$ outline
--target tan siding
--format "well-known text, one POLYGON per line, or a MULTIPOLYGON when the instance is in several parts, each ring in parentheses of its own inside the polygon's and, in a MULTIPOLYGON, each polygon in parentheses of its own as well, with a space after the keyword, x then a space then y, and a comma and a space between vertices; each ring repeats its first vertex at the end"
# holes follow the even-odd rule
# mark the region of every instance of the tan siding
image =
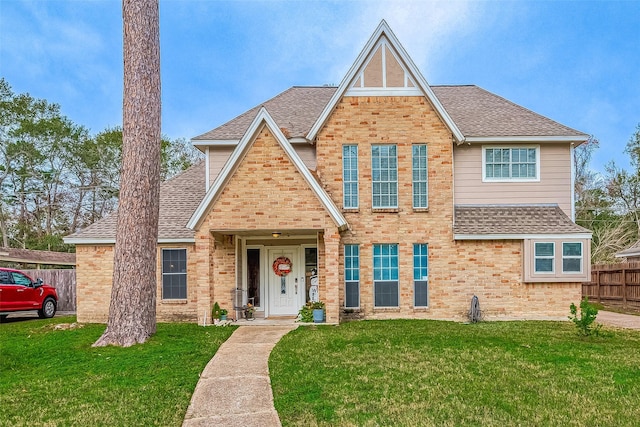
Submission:
POLYGON ((211 146, 209 149, 209 183, 212 184, 220 172, 226 162, 235 148, 235 146, 211 146))
POLYGON ((455 180, 454 186, 455 204, 506 204, 529 203, 557 203, 567 215, 571 217, 571 157, 569 144, 541 144, 540 149, 540 182, 482 182, 482 145, 468 145, 456 146, 454 150, 455 180))
POLYGON ((315 147, 307 143, 300 144, 294 144, 292 145, 298 155, 307 167, 311 170, 315 170, 317 166, 315 147))
POLYGON ((363 73, 365 87, 382 87, 382 46, 380 46, 371 59, 363 73))
POLYGON ((386 49, 386 54, 385 58, 386 66, 386 87, 405 87, 404 76, 404 70, 397 60, 393 54, 390 49, 386 49))

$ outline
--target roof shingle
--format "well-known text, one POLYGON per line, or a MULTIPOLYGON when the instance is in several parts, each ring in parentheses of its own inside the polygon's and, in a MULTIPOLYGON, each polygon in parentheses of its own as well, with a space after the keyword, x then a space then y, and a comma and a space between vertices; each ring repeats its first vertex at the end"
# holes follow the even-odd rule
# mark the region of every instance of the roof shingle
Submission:
POLYGON ((572 234, 591 233, 590 231, 573 223, 565 213, 556 205, 456 205, 455 210, 454 234, 459 235, 513 235, 536 234, 572 234))
MULTIPOLYGON (((465 86, 430 86, 444 108, 465 137, 502 137, 515 136, 544 137, 555 136, 588 137, 584 133, 565 126, 474 85, 465 86)), ((308 87, 294 86, 262 104, 257 106, 215 129, 193 138, 193 142, 213 140, 240 140, 255 117, 261 106, 265 107, 288 138, 305 137, 336 90, 336 87, 308 87)))
MULTIPOLYGON (((160 210, 158 234, 158 239, 194 239, 194 231, 185 227, 188 221, 204 196, 205 192, 205 164, 203 160, 176 176, 162 183, 160 190, 160 210)), ((71 239, 115 239, 117 223, 117 210, 103 219, 67 237, 71 239)))

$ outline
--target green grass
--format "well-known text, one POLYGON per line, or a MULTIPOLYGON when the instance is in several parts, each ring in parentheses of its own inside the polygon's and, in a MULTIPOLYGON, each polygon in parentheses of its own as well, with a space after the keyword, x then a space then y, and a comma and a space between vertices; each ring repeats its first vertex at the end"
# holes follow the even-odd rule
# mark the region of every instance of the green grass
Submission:
POLYGON ((299 328, 286 336, 276 345, 269 362, 275 403, 283 425, 326 426, 458 426, 463 425, 504 426, 522 425, 551 426, 624 426, 639 425, 640 411, 640 331, 606 330, 603 336, 585 339, 578 336, 574 325, 568 322, 488 322, 472 325, 447 322, 398 320, 353 322, 336 327, 299 328))
POLYGON ((90 347, 104 331, 104 325, 89 324, 75 330, 53 330, 54 324, 75 321, 74 317, 47 319, 0 324, 0 426, 180 426, 199 376, 207 363, 235 328, 205 328, 192 324, 158 324, 156 333, 147 343, 127 348, 108 347, 96 348, 90 347))

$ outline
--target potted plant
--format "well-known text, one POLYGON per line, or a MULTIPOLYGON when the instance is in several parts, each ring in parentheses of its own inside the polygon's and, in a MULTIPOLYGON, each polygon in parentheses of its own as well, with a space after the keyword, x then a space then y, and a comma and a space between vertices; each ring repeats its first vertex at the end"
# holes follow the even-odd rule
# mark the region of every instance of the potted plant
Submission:
POLYGON ((316 323, 323 323, 324 319, 325 303, 320 301, 316 301, 318 302, 310 302, 310 307, 312 311, 313 315, 313 322, 316 323))
POLYGON ((212 309, 211 315, 212 319, 217 320, 221 319, 220 318, 221 312, 220 304, 219 306, 218 302, 215 302, 212 309))
POLYGON ((227 320, 228 310, 226 309, 220 309, 220 319, 221 321, 225 321, 227 320))
POLYGON ((254 320, 254 313, 255 309, 253 305, 250 303, 248 303, 248 304, 244 306, 244 310, 245 318, 248 320, 254 320))

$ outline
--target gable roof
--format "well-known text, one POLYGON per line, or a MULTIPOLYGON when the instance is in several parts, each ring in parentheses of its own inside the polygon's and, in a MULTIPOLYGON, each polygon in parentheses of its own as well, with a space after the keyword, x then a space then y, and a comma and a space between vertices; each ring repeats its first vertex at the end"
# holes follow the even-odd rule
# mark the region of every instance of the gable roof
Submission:
POLYGON ((288 138, 304 138, 335 91, 337 87, 308 87, 294 86, 240 115, 219 127, 195 137, 191 139, 195 145, 204 145, 208 142, 215 141, 239 141, 254 120, 261 108, 266 108, 278 126, 288 138))
POLYGON ((560 235, 569 235, 574 238, 591 238, 591 231, 579 226, 571 221, 569 217, 556 205, 456 205, 454 219, 454 240, 519 239, 552 235, 556 237, 560 235))
MULTIPOLYGON (((158 239, 160 243, 169 242, 194 242, 194 232, 186 227, 186 223, 204 196, 205 190, 205 162, 201 161, 178 175, 162 183, 160 187, 160 209, 158 231, 158 239)), ((68 244, 115 243, 117 223, 117 210, 111 214, 87 227, 64 238, 64 242, 68 244)))
POLYGON ((212 205, 224 189, 255 140, 263 125, 268 127, 273 136, 286 153, 293 164, 315 194, 336 225, 340 229, 346 229, 348 225, 346 220, 328 195, 316 180, 300 158, 274 120, 263 106, 262 107, 217 177, 188 222, 186 226, 194 230, 200 225, 212 205))
POLYGON ((337 90, 333 95, 314 124, 311 128, 307 136, 308 140, 313 141, 339 101, 351 85, 357 74, 361 70, 372 53, 380 41, 384 39, 389 46, 394 50, 417 86, 422 92, 445 124, 450 130, 456 140, 460 142, 464 139, 462 134, 456 125, 433 92, 421 73, 389 27, 385 20, 382 20, 359 55, 356 60, 343 79, 337 90))
POLYGON ((516 137, 530 137, 534 140, 539 140, 543 137, 548 137, 553 139, 579 142, 587 139, 588 135, 554 121, 474 85, 464 86, 434 86, 433 90, 464 135, 467 142, 471 142, 475 139, 500 139, 498 137, 507 137, 512 140, 516 137))
MULTIPOLYGON (((550 141, 581 142, 588 139, 588 135, 559 123, 516 104, 475 85, 431 86, 430 87, 464 136, 465 141, 496 141, 502 138, 511 141, 519 139, 530 141, 550 141)), ((263 103, 264 108, 275 112, 272 116, 280 128, 286 130, 289 138, 296 138, 307 134, 329 101, 338 90, 336 87, 305 87, 295 86, 263 103)), ((240 141, 262 106, 257 106, 221 126, 192 139, 194 145, 201 145, 215 140, 224 141, 240 141)))

